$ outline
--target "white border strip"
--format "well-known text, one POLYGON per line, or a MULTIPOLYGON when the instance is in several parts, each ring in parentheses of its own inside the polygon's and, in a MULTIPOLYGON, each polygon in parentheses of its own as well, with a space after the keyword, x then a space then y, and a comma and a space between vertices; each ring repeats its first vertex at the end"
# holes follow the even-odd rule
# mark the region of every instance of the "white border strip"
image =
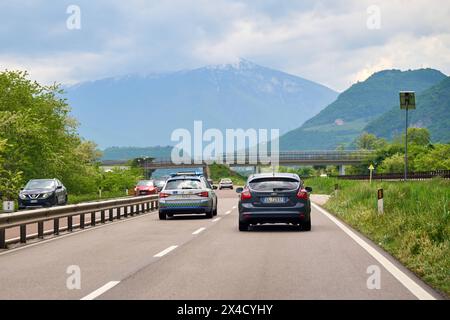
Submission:
POLYGON ((222 217, 218 217, 213 220, 212 221, 212 222, 216 222, 222 219, 220 218, 222 217))
POLYGON ((200 233, 206 229, 205 227, 202 227, 198 229, 192 233, 192 235, 196 235, 200 233))
POLYGON ((374 258, 404 286, 414 295, 420 300, 436 300, 436 298, 431 295, 412 279, 403 272, 385 257, 369 244, 361 238, 331 214, 317 205, 312 202, 312 206, 326 216, 372 256, 374 258))
POLYGON ((121 282, 119 281, 111 281, 105 284, 105 285, 94 291, 88 295, 80 299, 81 300, 93 300, 99 296, 103 294, 107 291, 111 289, 121 282))
POLYGON ((172 251, 178 247, 178 245, 175 245, 171 246, 164 250, 160 252, 153 256, 156 257, 161 257, 167 254, 172 251))

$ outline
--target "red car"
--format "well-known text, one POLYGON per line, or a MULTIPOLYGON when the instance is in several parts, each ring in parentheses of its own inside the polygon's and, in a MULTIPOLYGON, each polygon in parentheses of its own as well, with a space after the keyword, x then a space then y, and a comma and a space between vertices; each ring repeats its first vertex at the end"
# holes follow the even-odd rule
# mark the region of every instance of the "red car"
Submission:
POLYGON ((138 182, 134 190, 135 196, 145 195, 149 195, 156 194, 159 192, 154 184, 153 180, 142 180, 138 182))

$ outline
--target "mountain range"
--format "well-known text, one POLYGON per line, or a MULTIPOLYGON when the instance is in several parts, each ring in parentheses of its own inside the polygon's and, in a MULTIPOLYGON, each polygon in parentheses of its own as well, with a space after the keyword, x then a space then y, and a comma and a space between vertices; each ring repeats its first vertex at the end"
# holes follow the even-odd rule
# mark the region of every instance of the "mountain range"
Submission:
POLYGON ((134 75, 85 82, 66 87, 66 97, 72 109, 72 114, 80 123, 79 131, 81 136, 94 141, 102 148, 114 146, 138 146, 173 145, 170 139, 172 131, 178 128, 192 129, 194 120, 203 120, 203 129, 214 128, 222 130, 230 128, 280 129, 281 134, 298 127, 336 99, 338 93, 329 88, 303 78, 265 67, 241 59, 236 64, 214 65, 195 69, 162 74, 134 75))
MULTIPOLYGON (((391 116, 388 115, 377 122, 378 118, 390 110, 399 109, 399 91, 415 91, 419 94, 443 81, 447 76, 437 70, 431 69, 407 70, 406 71, 394 70, 386 70, 375 73, 366 80, 355 84, 340 94, 336 100, 298 128, 287 133, 280 137, 280 150, 333 150, 340 145, 351 147, 356 137, 366 130, 377 133, 378 127, 384 126, 384 121, 391 116)), ((389 119, 393 125, 389 128, 385 125, 387 131, 401 127, 405 123, 393 118, 389 119), (397 120, 400 122, 394 124, 397 120)), ((433 95, 434 91, 426 95, 424 100, 433 95)), ((386 132, 383 132, 382 136, 392 136, 386 132)), ((446 108, 447 116, 450 110, 446 108)), ((397 116, 401 116, 400 109, 397 116)))

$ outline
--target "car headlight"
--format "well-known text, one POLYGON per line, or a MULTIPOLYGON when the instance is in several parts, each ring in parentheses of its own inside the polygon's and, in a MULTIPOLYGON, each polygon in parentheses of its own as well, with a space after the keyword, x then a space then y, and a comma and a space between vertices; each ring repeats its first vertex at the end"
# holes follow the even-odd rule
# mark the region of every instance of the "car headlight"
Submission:
POLYGON ((20 193, 19 196, 20 199, 25 200, 27 198, 25 194, 20 193))
POLYGON ((53 194, 51 193, 43 193, 41 196, 42 199, 45 199, 51 196, 53 194))

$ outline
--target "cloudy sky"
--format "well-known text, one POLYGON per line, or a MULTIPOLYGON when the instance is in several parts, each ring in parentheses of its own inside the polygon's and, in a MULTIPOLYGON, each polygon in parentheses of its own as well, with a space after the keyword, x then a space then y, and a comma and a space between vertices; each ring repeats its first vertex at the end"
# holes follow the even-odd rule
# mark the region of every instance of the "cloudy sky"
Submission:
POLYGON ((241 57, 259 64, 304 77, 341 91, 356 81, 365 79, 373 72, 387 68, 410 69, 433 67, 450 75, 450 1, 434 0, 373 0, 291 1, 269 0, 249 1, 227 0, 185 0, 159 1, 129 0, 125 1, 89 0, 53 1, 49 0, 0 0, 0 69, 27 69, 34 79, 48 83, 55 81, 65 84, 133 73, 152 73, 194 68, 206 65, 232 62, 241 57), (71 4, 80 7, 81 30, 67 27, 76 25, 76 17, 66 11, 71 4))

